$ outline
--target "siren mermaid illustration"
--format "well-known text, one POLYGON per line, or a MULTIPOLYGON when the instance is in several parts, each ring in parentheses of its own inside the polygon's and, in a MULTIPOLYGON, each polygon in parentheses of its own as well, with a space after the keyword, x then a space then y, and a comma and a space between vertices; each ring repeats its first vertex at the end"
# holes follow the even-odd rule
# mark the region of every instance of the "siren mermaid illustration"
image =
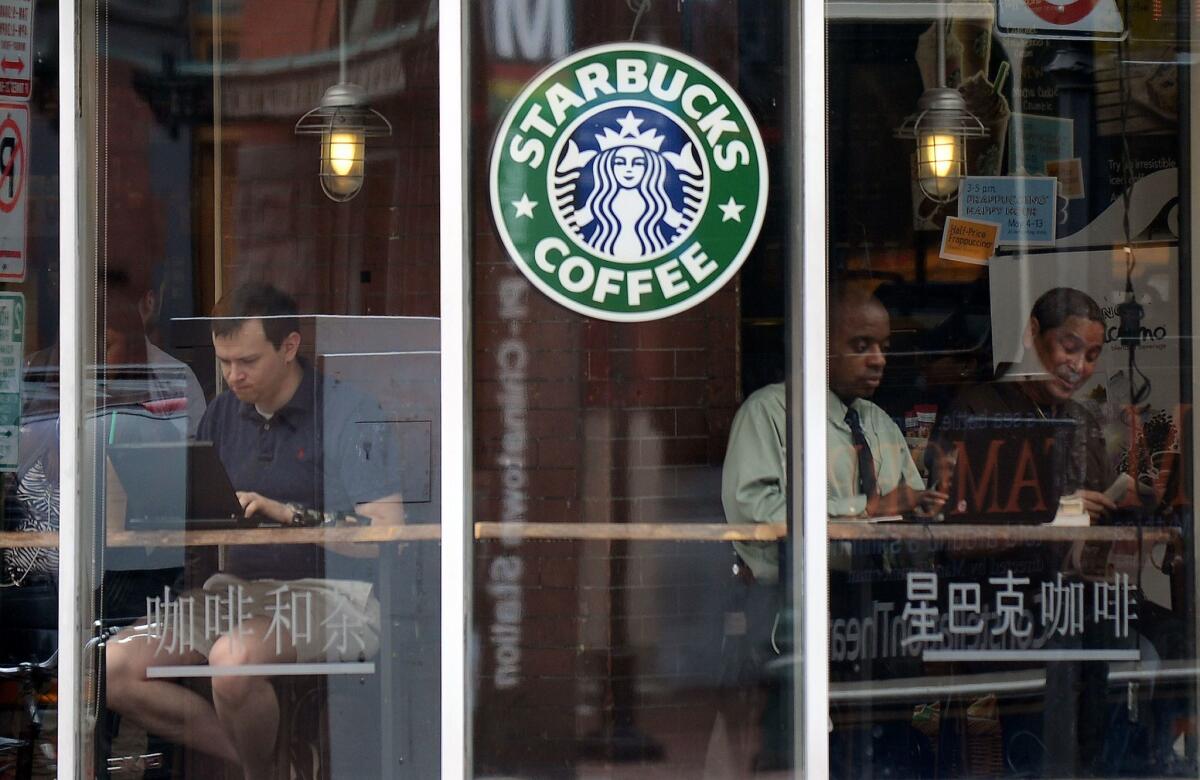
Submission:
POLYGON ((599 150, 581 150, 572 139, 556 170, 556 201, 572 231, 592 249, 621 261, 637 262, 656 255, 676 245, 694 221, 704 198, 705 183, 702 170, 695 160, 690 141, 678 153, 662 150, 665 137, 652 128, 642 132, 637 128, 644 122, 629 112, 617 122, 621 127, 620 134, 607 127, 602 134, 595 137, 599 150), (576 209, 575 185, 580 176, 579 171, 590 166, 593 186, 576 209), (677 191, 682 191, 682 202, 677 205, 670 193, 677 176, 677 191))

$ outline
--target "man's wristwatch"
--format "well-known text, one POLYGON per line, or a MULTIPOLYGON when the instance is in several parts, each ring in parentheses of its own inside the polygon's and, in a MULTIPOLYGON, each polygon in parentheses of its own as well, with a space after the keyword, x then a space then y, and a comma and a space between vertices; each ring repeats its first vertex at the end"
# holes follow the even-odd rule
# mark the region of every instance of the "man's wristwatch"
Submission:
POLYGON ((285 505, 292 511, 290 525, 300 527, 314 527, 323 524, 326 520, 324 513, 297 503, 289 503, 285 505))
POLYGON ((346 512, 322 512, 316 509, 307 507, 302 504, 289 502, 285 505, 292 512, 290 525, 300 527, 314 527, 324 525, 331 525, 365 526, 371 524, 370 518, 356 513, 346 512))

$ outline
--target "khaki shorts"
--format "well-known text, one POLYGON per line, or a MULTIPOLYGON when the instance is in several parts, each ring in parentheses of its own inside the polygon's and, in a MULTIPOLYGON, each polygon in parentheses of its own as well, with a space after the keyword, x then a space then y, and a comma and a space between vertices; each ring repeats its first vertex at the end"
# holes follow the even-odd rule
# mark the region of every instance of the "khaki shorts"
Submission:
POLYGON ((253 618, 269 621, 263 641, 274 645, 278 653, 294 647, 298 662, 323 662, 358 661, 372 658, 379 650, 380 607, 369 583, 315 578, 296 580, 246 580, 232 575, 219 573, 207 579, 202 589, 189 591, 167 600, 153 599, 148 602, 147 624, 142 629, 159 642, 159 648, 171 652, 197 651, 207 657, 218 637, 235 633, 240 624, 253 618))

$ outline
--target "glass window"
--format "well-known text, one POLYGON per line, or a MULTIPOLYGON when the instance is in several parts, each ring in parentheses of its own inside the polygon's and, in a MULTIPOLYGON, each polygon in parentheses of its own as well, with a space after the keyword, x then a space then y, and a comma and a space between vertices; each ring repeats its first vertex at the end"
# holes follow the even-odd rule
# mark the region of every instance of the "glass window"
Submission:
POLYGON ((1190 8, 1101 1, 1093 4, 827 2, 829 359, 828 402, 830 765, 833 776, 1191 776, 1197 773, 1193 511, 1193 296, 1191 182, 1190 8))
POLYGON ((8 3, 12 15, 0 23, 0 245, 0 442, 0 478, 4 496, 0 515, 0 663, 0 774, 22 771, 47 776, 56 766, 55 680, 57 664, 58 494, 57 425, 59 408, 57 362, 59 257, 58 154, 60 107, 58 97, 57 6, 55 2, 8 3))
POLYGON ((549 2, 491 2, 473 12, 470 98, 473 143, 472 374, 474 554, 473 770, 480 776, 740 776, 791 767, 793 738, 790 573, 779 564, 787 520, 784 285, 790 221, 785 165, 788 16, 785 4, 549 2))
POLYGON ((154 770, 182 777, 211 777, 233 765, 245 776, 430 777, 438 774, 438 633, 439 413, 438 260, 436 6, 426 3, 223 1, 101 4, 83 18, 86 152, 95 177, 82 273, 93 299, 83 329, 95 337, 85 345, 85 518, 96 542, 81 598, 87 625, 85 669, 102 693, 86 696, 96 772, 118 775, 154 770))

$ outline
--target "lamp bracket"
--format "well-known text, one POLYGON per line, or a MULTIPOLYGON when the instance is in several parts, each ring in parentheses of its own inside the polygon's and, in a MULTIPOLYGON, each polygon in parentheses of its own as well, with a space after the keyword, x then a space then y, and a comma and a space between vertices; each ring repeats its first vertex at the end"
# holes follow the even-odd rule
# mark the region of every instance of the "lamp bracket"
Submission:
POLYGON ((922 111, 948 111, 967 112, 967 107, 965 101, 957 89, 943 87, 929 88, 919 97, 918 108, 922 111))
POLYGON ((988 136, 988 132, 980 120, 969 111, 964 100, 958 90, 951 88, 932 88, 926 90, 919 99, 917 112, 905 118, 903 122, 894 132, 895 138, 916 139, 920 134, 938 132, 962 138, 979 138, 988 136))
POLYGON ((366 99, 365 90, 359 85, 346 82, 339 82, 328 87, 321 98, 320 106, 327 108, 359 106, 366 106, 366 99))

